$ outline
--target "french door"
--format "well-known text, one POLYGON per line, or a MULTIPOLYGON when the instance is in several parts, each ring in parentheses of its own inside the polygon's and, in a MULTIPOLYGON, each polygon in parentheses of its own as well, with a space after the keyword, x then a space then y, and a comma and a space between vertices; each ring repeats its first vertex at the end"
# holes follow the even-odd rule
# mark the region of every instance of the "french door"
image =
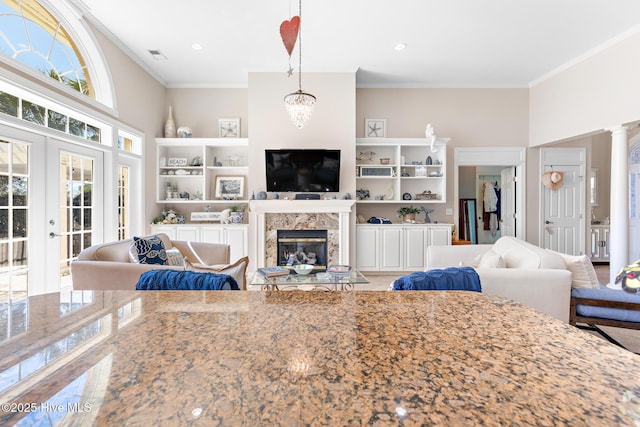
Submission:
POLYGON ((46 186, 47 190, 45 199, 46 225, 45 239, 46 253, 46 292, 49 292, 71 287, 70 264, 84 248, 91 246, 93 242, 100 242, 103 235, 104 212, 103 199, 103 175, 104 163, 103 152, 49 138, 46 149, 46 186))

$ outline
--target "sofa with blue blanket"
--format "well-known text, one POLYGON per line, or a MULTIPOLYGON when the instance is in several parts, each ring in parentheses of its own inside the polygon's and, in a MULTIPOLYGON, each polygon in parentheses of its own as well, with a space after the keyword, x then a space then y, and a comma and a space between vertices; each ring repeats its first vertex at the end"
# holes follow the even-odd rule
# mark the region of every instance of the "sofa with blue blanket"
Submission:
POLYGON ((134 290, 141 275, 148 270, 189 270, 232 275, 241 289, 246 289, 246 270, 249 261, 246 256, 230 264, 230 246, 225 244, 171 240, 164 232, 153 235, 93 245, 80 252, 77 259, 71 263, 71 268, 73 288, 77 290, 134 290))
POLYGON ((493 244, 438 246, 427 247, 427 265, 429 269, 462 266, 472 266, 478 274, 483 292, 497 295, 514 300, 565 322, 569 322, 569 312, 572 283, 572 273, 567 268, 566 262, 560 254, 540 248, 520 239, 505 236, 500 238, 493 244))

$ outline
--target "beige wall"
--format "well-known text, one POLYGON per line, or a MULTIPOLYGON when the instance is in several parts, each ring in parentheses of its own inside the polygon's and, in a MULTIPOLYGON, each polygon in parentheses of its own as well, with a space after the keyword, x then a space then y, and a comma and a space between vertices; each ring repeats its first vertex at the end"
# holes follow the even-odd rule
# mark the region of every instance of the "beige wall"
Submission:
POLYGON ((355 73, 303 73, 302 88, 318 98, 312 117, 304 128, 298 129, 290 119, 285 109, 283 99, 285 95, 298 90, 296 74, 289 79, 285 73, 249 73, 249 115, 251 119, 249 123, 250 143, 249 163, 251 167, 249 177, 249 191, 265 191, 265 167, 264 150, 268 148, 324 148, 341 150, 341 164, 340 193, 336 194, 338 198, 346 192, 354 193, 355 186, 355 73))
MULTIPOLYGON (((185 126, 191 128, 194 138, 218 137, 218 119, 240 117, 240 137, 248 137, 248 90, 244 88, 214 88, 192 89, 181 89, 169 88, 167 92, 166 103, 163 107, 163 116, 166 120, 168 113, 168 106, 172 107, 174 119, 177 127, 185 126)), ((162 136, 161 132, 158 136, 162 136)))
POLYGON ((564 71, 533 86, 530 91, 530 145, 535 146, 600 131, 619 125, 640 120, 640 79, 637 74, 640 67, 640 33, 637 33, 564 71))
POLYGON ((158 215, 158 208, 155 202, 155 146, 154 138, 160 136, 164 118, 166 91, 165 87, 126 55, 100 32, 94 30, 95 37, 101 46, 111 74, 114 88, 116 103, 116 115, 118 120, 128 125, 144 134, 143 150, 145 170, 144 212, 142 216, 147 231, 152 218, 158 215))
MULTIPOLYGON (((356 94, 356 133, 359 138, 364 136, 364 118, 383 118, 387 120, 387 137, 424 137, 426 125, 431 123, 439 137, 451 138, 447 151, 447 203, 429 206, 436 211, 429 216, 435 221, 450 223, 457 223, 457 219, 446 215, 446 208, 453 208, 453 175, 453 148, 468 146, 501 147, 526 147, 528 143, 528 128, 529 102, 527 89, 357 89, 356 94)), ((396 210, 400 205, 360 205, 357 212, 365 217, 380 216, 397 221, 396 210)))

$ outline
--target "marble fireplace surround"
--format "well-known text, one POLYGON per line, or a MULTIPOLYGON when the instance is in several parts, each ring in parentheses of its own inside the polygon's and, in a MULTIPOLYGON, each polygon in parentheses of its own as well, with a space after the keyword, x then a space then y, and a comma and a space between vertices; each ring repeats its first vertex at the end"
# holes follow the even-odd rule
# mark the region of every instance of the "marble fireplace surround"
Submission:
POLYGON ((256 227, 256 242, 253 257, 256 261, 255 266, 257 268, 276 265, 277 257, 276 250, 277 230, 299 230, 312 229, 327 230, 328 240, 328 265, 337 264, 349 264, 350 223, 349 218, 355 202, 354 200, 252 200, 249 204, 250 223, 256 227))

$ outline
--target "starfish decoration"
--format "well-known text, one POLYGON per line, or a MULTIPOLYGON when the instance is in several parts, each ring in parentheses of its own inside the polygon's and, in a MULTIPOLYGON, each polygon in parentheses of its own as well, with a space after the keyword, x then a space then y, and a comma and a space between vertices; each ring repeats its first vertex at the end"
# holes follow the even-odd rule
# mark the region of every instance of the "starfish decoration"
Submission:
POLYGON ((294 71, 292 67, 291 66, 290 64, 289 67, 289 68, 287 72, 289 78, 290 77, 291 77, 294 71))

